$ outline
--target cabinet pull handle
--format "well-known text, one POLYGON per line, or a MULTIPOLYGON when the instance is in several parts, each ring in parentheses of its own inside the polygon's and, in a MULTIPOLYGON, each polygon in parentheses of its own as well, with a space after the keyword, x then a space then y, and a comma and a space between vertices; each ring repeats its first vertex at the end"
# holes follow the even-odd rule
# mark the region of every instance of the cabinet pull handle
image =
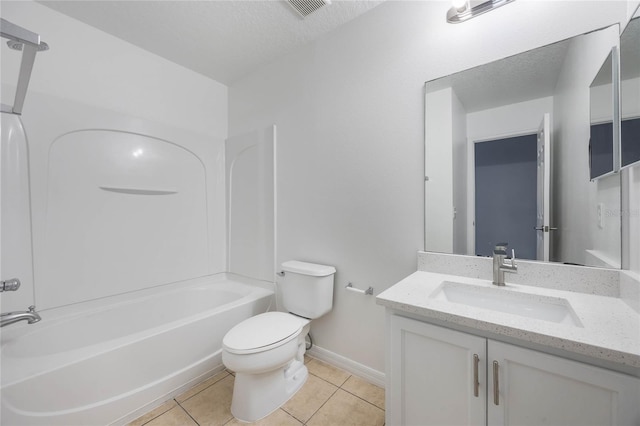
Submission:
POLYGON ((479 357, 476 353, 473 356, 473 370, 474 392, 474 397, 478 397, 479 395, 479 386, 478 373, 479 357))
POLYGON ((499 375, 498 377, 499 371, 499 366, 498 361, 493 361, 493 383, 494 403, 497 407, 499 404, 499 375))

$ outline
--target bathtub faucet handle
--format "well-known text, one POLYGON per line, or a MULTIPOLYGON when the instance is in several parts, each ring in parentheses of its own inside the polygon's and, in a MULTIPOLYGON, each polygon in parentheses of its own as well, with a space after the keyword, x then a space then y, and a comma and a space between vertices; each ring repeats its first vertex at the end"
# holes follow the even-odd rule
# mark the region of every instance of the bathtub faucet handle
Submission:
POLYGON ((0 292, 9 291, 14 291, 18 290, 21 284, 20 280, 17 278, 12 278, 12 279, 0 281, 0 292))

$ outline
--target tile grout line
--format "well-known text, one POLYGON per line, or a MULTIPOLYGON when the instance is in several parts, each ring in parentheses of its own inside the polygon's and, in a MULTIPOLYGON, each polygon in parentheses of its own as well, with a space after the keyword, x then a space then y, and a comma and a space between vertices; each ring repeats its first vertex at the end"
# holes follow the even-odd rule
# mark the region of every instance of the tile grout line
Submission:
POLYGON ((338 388, 341 390, 353 396, 370 405, 374 407, 380 409, 378 410, 387 411, 383 408, 382 408, 371 402, 358 395, 351 392, 343 388, 338 388))
MULTIPOLYGON (((330 364, 324 363, 334 367, 350 375, 343 381, 341 385, 337 385, 311 372, 308 373, 325 382, 337 387, 336 391, 332 393, 329 399, 336 393, 339 388, 344 391, 366 403, 372 406, 385 412, 386 408, 379 407, 379 406, 352 392, 344 388, 343 387, 351 377, 359 377, 353 375, 330 364)), ((313 417, 321 407, 325 405, 328 400, 326 400, 318 410, 317 409, 311 417, 313 417)), ((376 386, 375 384, 371 386, 376 386)))
POLYGON ((303 422, 302 421, 303 425, 307 425, 310 420, 317 414, 337 392, 340 388, 338 387, 337 386, 335 390, 327 399, 327 400, 322 403, 318 409, 314 411, 314 412, 309 418, 307 421, 303 422))
MULTIPOLYGON (((165 414, 175 407, 175 406, 166 410, 151 418, 147 421, 141 424, 140 426, 144 426, 161 416, 165 414)), ((144 414, 137 419, 135 419, 131 422, 127 423, 129 424, 137 420, 144 415, 149 413, 154 410, 150 410, 150 411, 144 414)), ((169 400, 167 400, 157 407, 156 409, 169 402, 169 400)), ((176 403, 175 399, 173 399, 176 403)))
POLYGON ((194 422, 196 425, 200 426, 200 425, 196 419, 190 414, 188 410, 184 407, 174 398, 174 400, 177 404, 177 406, 181 408, 194 422))
POLYGON ((307 421, 302 420, 297 417, 292 413, 283 408, 285 406, 284 405, 278 408, 281 409, 295 419, 304 425, 306 425, 308 421, 310 421, 313 417, 326 403, 337 391, 340 387, 332 383, 317 375, 310 372, 308 374, 313 376, 331 385, 336 387, 336 388, 327 399, 327 400, 322 403, 320 407, 314 411, 307 421))
MULTIPOLYGON (((336 393, 338 389, 342 390, 347 393, 376 408, 386 413, 386 408, 379 407, 379 406, 356 394, 344 388, 343 387, 351 377, 359 377, 351 374, 346 378, 342 384, 338 386, 331 382, 313 373, 309 372, 309 374, 313 375, 323 381, 337 387, 336 391, 332 393, 330 397, 324 402, 320 408, 318 408, 311 417, 316 414, 318 410, 324 406, 332 396, 336 393)), ((340 370, 343 371, 345 370, 340 370)), ((372 385, 375 386, 377 385, 372 385)))
MULTIPOLYGON (((322 380, 336 387, 335 391, 324 401, 318 409, 314 411, 314 412, 309 418, 306 422, 303 422, 304 425, 308 425, 307 424, 327 403, 341 388, 341 384, 340 386, 338 386, 312 373, 308 374, 312 374, 322 380)), ((346 383, 346 381, 352 376, 350 375, 348 376, 342 384, 346 383)))
MULTIPOLYGON (((348 380, 348 379, 338 388, 361 400, 383 411, 386 411, 386 408, 382 408, 362 397, 342 387, 348 380)), ((350 375, 349 378, 354 377, 353 375, 350 375)))
MULTIPOLYGON (((185 402, 189 400, 198 395, 212 386, 218 383, 223 380, 228 376, 232 374, 228 374, 212 383, 194 394, 190 396, 182 402, 185 402)), ((186 393, 191 389, 188 389, 180 395, 177 395, 177 396, 173 398, 177 404, 181 406, 181 403, 176 398, 186 393)), ((214 375, 209 378, 195 385, 191 388, 192 389, 198 386, 216 376, 214 375)), ((227 370, 223 370, 221 371, 225 371, 227 370)), ((234 378, 235 380, 235 375, 234 378)))
MULTIPOLYGON (((323 361, 317 360, 320 363, 326 364, 348 375, 342 382, 338 385, 316 374, 309 372, 309 374, 322 381, 330 385, 335 387, 334 391, 328 397, 313 413, 306 421, 303 421, 282 407, 278 407, 285 413, 303 425, 307 425, 312 419, 327 403, 331 399, 335 396, 338 390, 342 390, 348 394, 357 398, 357 399, 366 403, 370 406, 376 408, 384 413, 387 409, 381 407, 370 401, 344 388, 347 382, 354 377, 358 377, 329 363, 324 363, 323 361)), ((190 400, 216 384, 230 376, 236 376, 224 368, 221 372, 226 372, 226 375, 215 381, 183 401, 181 402, 186 402, 190 400)), ((180 402, 174 397, 173 402, 192 419, 196 425, 201 426, 198 422, 180 402)), ((161 413, 144 423, 143 426, 172 410, 170 409, 161 413)), ((309 357, 309 361, 304 364, 307 365, 316 358, 309 357)), ((222 424, 226 425, 233 421, 234 417, 222 424)))

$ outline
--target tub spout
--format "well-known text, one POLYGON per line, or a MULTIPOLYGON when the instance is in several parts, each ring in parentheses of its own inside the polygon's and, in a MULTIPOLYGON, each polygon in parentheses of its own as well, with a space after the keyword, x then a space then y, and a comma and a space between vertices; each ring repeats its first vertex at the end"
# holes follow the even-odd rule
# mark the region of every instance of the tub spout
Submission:
POLYGON ((0 315, 0 328, 20 321, 27 320, 28 324, 32 324, 37 322, 41 320, 40 316, 35 310, 35 306, 30 306, 27 311, 22 311, 12 312, 0 315))

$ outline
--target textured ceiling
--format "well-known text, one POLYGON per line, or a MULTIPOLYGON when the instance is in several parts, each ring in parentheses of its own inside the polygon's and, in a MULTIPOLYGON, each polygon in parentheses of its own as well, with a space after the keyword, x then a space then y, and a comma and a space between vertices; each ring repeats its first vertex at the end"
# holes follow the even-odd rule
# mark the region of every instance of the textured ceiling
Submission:
POLYGON ((336 0, 303 19, 284 1, 277 0, 193 1, 117 1, 63 1, 41 0, 42 4, 53 9, 227 85, 246 75, 260 65, 270 62, 300 46, 310 42, 379 5, 383 0, 370 1, 336 0))
POLYGON ((426 89, 430 92, 451 86, 468 113, 553 95, 565 55, 570 41, 562 41, 487 64, 457 73, 428 83, 426 89))
MULTIPOLYGON (((474 112, 553 95, 566 53, 571 40, 569 39, 529 51, 444 77, 427 83, 427 90, 431 92, 451 86, 467 112, 474 112)), ((640 77, 640 52, 638 41, 640 37, 640 16, 630 22, 621 37, 621 80, 640 77)), ((611 72, 599 74, 592 84, 595 86, 611 82, 611 72)), ((608 63, 601 67, 606 70, 611 70, 610 58, 608 63)), ((640 8, 635 14, 640 14, 640 8)))

